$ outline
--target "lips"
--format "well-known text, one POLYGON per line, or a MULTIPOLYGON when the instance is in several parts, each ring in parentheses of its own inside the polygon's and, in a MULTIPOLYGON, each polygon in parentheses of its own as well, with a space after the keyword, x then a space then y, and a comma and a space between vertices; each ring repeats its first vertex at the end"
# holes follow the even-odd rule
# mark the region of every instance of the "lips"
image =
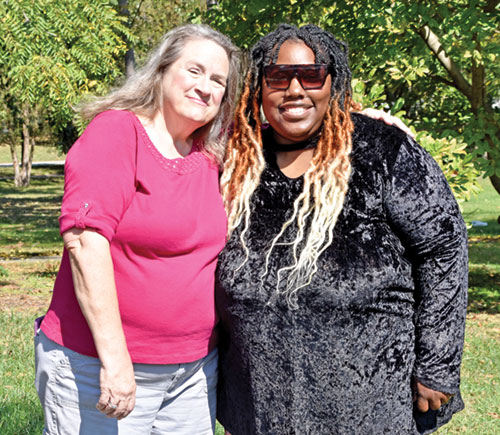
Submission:
POLYGON ((297 105, 285 104, 279 106, 279 110, 280 114, 286 118, 295 119, 300 119, 305 116, 312 106, 306 105, 297 105))
POLYGON ((189 100, 196 104, 203 106, 208 106, 208 103, 205 101, 199 98, 195 97, 188 97, 189 100))

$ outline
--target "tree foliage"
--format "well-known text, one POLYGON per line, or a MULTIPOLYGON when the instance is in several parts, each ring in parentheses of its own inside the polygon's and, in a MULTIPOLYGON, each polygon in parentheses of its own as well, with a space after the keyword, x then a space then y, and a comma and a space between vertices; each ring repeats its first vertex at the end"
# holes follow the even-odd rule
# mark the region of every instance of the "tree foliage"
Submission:
MULTIPOLYGON (((467 145, 466 152, 457 153, 474 163, 475 168, 490 178, 500 194, 500 114, 494 103, 500 100, 499 0, 373 0, 369 1, 349 0, 332 1, 326 0, 251 0, 244 3, 222 0, 202 18, 233 38, 238 45, 247 48, 282 21, 297 24, 316 23, 349 43, 355 90, 365 104, 390 110, 405 118, 406 122, 438 143, 443 139, 451 143, 467 145)), ((459 180, 450 180, 452 185, 459 180)))
POLYGON ((85 93, 100 93, 121 74, 121 58, 126 48, 123 37, 133 38, 116 9, 116 2, 111 1, 89 2, 82 0, 2 0, 0 4, 0 118, 4 127, 1 132, 3 141, 10 143, 14 165, 16 185, 28 185, 34 146, 43 137, 73 138, 71 127, 74 116, 73 107, 85 93), (21 162, 16 154, 18 144, 23 145, 21 162))
POLYGON ((136 35, 136 39, 132 46, 136 52, 136 56, 140 61, 144 60, 147 54, 160 40, 163 35, 173 28, 191 21, 195 12, 201 13, 206 9, 205 4, 205 0, 128 0, 128 24, 131 31, 136 35))
POLYGON ((42 138, 71 143, 75 136, 73 106, 86 94, 103 94, 124 72, 123 56, 127 50, 133 48, 140 63, 164 33, 177 25, 191 21, 206 22, 228 35, 244 50, 283 21, 296 24, 315 23, 350 43, 354 94, 365 106, 380 107, 400 116, 420 133, 420 140, 449 170, 445 169, 452 185, 464 196, 471 191, 474 175, 478 170, 489 177, 500 192, 500 160, 499 103, 500 99, 499 0, 338 0, 252 0, 244 1, 223 0, 207 2, 203 0, 105 0, 98 2, 79 0, 0 0, 0 140, 11 145, 17 184, 27 184, 34 144, 42 138), (22 156, 18 158, 16 150, 21 144, 22 156), (450 155, 440 160, 439 153, 450 155), (207 3, 214 4, 207 11, 207 3))
POLYGON ((85 0, 0 0, 0 119, 3 127, 0 131, 0 141, 10 145, 14 167, 15 185, 29 185, 31 166, 35 145, 42 140, 56 142, 64 148, 69 147, 84 127, 82 120, 74 117, 74 105, 88 94, 101 95, 108 91, 110 86, 123 76, 125 68, 124 56, 130 59, 137 57, 141 63, 150 49, 157 44, 163 34, 175 26, 188 22, 196 10, 202 11, 206 9, 204 0, 105 0, 98 2, 89 2, 85 0))

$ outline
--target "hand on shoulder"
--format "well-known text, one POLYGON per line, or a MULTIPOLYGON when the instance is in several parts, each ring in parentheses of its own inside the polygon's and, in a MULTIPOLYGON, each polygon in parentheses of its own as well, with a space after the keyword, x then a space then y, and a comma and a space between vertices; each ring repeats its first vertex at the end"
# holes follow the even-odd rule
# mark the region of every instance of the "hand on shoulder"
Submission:
POLYGON ((382 121, 389 125, 393 125, 397 127, 413 138, 415 138, 415 134, 398 118, 382 110, 371 108, 364 108, 360 113, 365 115, 373 119, 377 119, 382 121))

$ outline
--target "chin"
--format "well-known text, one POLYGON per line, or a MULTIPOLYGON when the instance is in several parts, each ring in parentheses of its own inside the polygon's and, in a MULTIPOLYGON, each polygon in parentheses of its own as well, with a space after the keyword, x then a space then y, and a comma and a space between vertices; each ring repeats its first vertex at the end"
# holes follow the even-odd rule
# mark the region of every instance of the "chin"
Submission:
POLYGON ((198 113, 190 113, 185 116, 190 120, 190 121, 195 122, 200 124, 200 127, 211 121, 214 117, 210 117, 205 113, 202 114, 198 113))
POLYGON ((313 136, 316 134, 317 130, 301 130, 299 131, 289 131, 285 132, 284 133, 279 135, 284 139, 293 142, 299 142, 304 141, 313 136))

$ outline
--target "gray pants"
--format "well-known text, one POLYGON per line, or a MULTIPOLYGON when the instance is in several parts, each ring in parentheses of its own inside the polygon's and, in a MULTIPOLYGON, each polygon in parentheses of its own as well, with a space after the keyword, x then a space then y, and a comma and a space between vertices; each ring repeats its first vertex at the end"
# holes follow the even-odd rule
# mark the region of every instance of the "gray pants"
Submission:
POLYGON ((213 435, 215 430, 216 393, 218 356, 216 349, 204 358, 191 363, 162 365, 142 364, 134 364, 135 377, 137 386, 135 407, 131 414, 122 420, 107 417, 95 408, 100 395, 99 379, 100 363, 98 359, 77 353, 50 340, 42 331, 38 330, 35 336, 36 387, 45 414, 45 424, 44 435, 87 435, 128 434, 213 435))

